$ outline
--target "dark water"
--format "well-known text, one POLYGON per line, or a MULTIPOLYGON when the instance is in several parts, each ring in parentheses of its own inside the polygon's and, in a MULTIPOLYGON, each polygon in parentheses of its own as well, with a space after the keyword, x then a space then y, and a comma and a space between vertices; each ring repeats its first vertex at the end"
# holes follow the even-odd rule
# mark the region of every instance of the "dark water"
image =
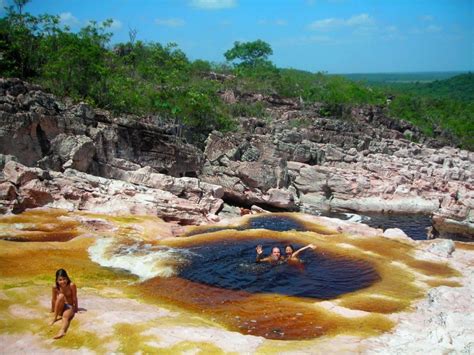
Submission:
POLYGON ((381 225, 383 229, 392 228, 398 228, 402 230, 411 238, 417 240, 426 240, 427 238, 426 229, 432 226, 432 221, 430 216, 420 215, 390 215, 376 214, 372 214, 367 216, 371 219, 363 223, 365 223, 372 227, 377 227, 378 229, 381 225))
POLYGON ((361 213, 352 216, 348 214, 338 213, 324 213, 323 215, 325 216, 347 220, 351 218, 360 219, 360 223, 363 223, 375 228, 387 229, 390 228, 398 228, 402 230, 411 238, 417 240, 427 240, 426 228, 432 226, 432 221, 430 216, 422 215, 415 215, 411 214, 407 215, 399 214, 361 213))
POLYGON ((263 215, 265 216, 254 217, 249 220, 248 225, 241 229, 265 229, 283 232, 284 231, 296 230, 297 231, 305 231, 306 229, 303 224, 299 222, 295 219, 286 216, 270 215, 263 215))
POLYGON ((300 231, 306 231, 304 225, 297 220, 287 216, 273 215, 264 215, 251 218, 247 223, 247 224, 233 228, 216 226, 212 226, 200 229, 186 233, 187 236, 191 236, 200 234, 205 233, 210 233, 219 231, 224 230, 232 229, 236 230, 257 229, 265 229, 283 232, 284 231, 289 231, 293 230, 300 231))
MULTIPOLYGON (((368 263, 364 261, 326 255, 316 251, 309 250, 302 252, 301 264, 290 264, 283 262, 272 264, 264 262, 260 263, 255 262, 256 253, 255 248, 257 244, 263 244, 265 255, 269 254, 272 246, 279 246, 283 251, 284 241, 267 239, 241 239, 237 240, 220 241, 204 245, 198 245, 189 249, 192 254, 186 267, 181 270, 179 277, 195 282, 232 290, 241 290, 253 293, 274 293, 293 296, 328 299, 366 287, 379 280, 379 276, 373 267, 368 263)), ((301 245, 295 245, 296 250, 301 245)))
MULTIPOLYGON (((351 220, 366 224, 375 228, 380 228, 384 230, 390 228, 398 228, 402 230, 411 238, 417 240, 423 240, 427 239, 426 229, 432 225, 432 221, 430 216, 422 215, 380 214, 375 213, 355 214, 350 214, 331 212, 324 212, 320 215, 333 218, 337 218, 343 220, 351 220)), ((301 231, 305 230, 304 225, 291 217, 275 215, 261 215, 263 216, 254 217, 250 219, 247 225, 237 227, 236 230, 255 229, 265 229, 277 231, 288 231, 292 230, 301 231)), ((210 227, 194 231, 187 234, 188 236, 219 231, 229 229, 228 227, 210 227)))

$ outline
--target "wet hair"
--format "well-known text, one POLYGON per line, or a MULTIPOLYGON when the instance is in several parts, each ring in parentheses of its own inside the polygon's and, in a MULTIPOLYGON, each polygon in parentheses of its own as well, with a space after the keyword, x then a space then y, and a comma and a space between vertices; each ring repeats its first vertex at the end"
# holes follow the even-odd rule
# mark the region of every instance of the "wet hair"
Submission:
POLYGON ((287 244, 285 247, 285 251, 286 253, 286 248, 288 247, 292 248, 291 249, 293 253, 295 249, 294 248, 291 244, 287 244))
POLYGON ((71 281, 66 271, 67 270, 62 269, 58 269, 56 272, 56 279, 55 277, 56 288, 59 290, 60 287, 58 283, 58 278, 61 277, 65 277, 67 280, 67 284, 68 286, 71 282, 71 281))

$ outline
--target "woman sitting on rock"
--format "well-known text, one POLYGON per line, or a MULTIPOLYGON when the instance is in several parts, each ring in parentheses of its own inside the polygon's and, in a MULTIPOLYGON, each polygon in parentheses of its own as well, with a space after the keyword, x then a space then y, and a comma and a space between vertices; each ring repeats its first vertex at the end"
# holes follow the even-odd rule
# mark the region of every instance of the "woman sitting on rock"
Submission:
POLYGON ((59 339, 65 335, 70 323, 78 309, 77 290, 76 285, 72 283, 67 273, 63 268, 56 271, 56 277, 55 286, 53 286, 52 291, 51 311, 54 312, 54 317, 50 325, 52 325, 62 317, 62 323, 60 331, 53 339, 59 339))

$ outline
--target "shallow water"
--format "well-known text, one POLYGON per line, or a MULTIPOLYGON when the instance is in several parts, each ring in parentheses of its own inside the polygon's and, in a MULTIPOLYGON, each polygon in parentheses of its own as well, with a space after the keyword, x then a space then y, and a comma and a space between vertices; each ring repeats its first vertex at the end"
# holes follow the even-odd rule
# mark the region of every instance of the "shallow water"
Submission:
MULTIPOLYGON (((178 275, 182 278, 207 285, 233 290, 244 291, 252 293, 274 293, 292 296, 328 299, 366 287, 379 280, 379 276, 375 270, 369 263, 362 261, 311 250, 304 251, 301 255, 301 262, 288 263, 283 261, 275 263, 264 262, 256 263, 255 259, 256 255, 255 246, 259 244, 263 245, 265 254, 269 254, 272 246, 279 246, 283 250, 285 245, 284 241, 268 239, 241 239, 237 240, 228 240, 202 244, 188 248, 188 260, 178 275)), ((295 249, 303 246, 295 244, 295 249)))

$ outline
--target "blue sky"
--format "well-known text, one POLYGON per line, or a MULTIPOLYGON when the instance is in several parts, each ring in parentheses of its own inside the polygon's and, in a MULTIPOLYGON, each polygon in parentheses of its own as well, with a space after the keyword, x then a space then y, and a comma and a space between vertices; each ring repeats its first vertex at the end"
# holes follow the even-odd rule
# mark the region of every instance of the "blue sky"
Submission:
MULTIPOLYGON (((24 9, 35 15, 45 13, 60 15, 62 23, 76 30, 91 20, 102 21, 109 18, 114 20, 111 30, 114 34, 113 42, 128 41, 129 28, 137 30, 137 39, 164 43, 175 42, 192 59, 204 59, 216 62, 224 62, 223 53, 233 45, 234 41, 249 41, 261 39, 272 45, 274 55, 270 58, 277 66, 333 73, 407 72, 422 71, 474 71, 474 0, 154 0, 32 0, 24 9)), ((0 0, 3 5, 13 4, 13 0, 0 0)))

